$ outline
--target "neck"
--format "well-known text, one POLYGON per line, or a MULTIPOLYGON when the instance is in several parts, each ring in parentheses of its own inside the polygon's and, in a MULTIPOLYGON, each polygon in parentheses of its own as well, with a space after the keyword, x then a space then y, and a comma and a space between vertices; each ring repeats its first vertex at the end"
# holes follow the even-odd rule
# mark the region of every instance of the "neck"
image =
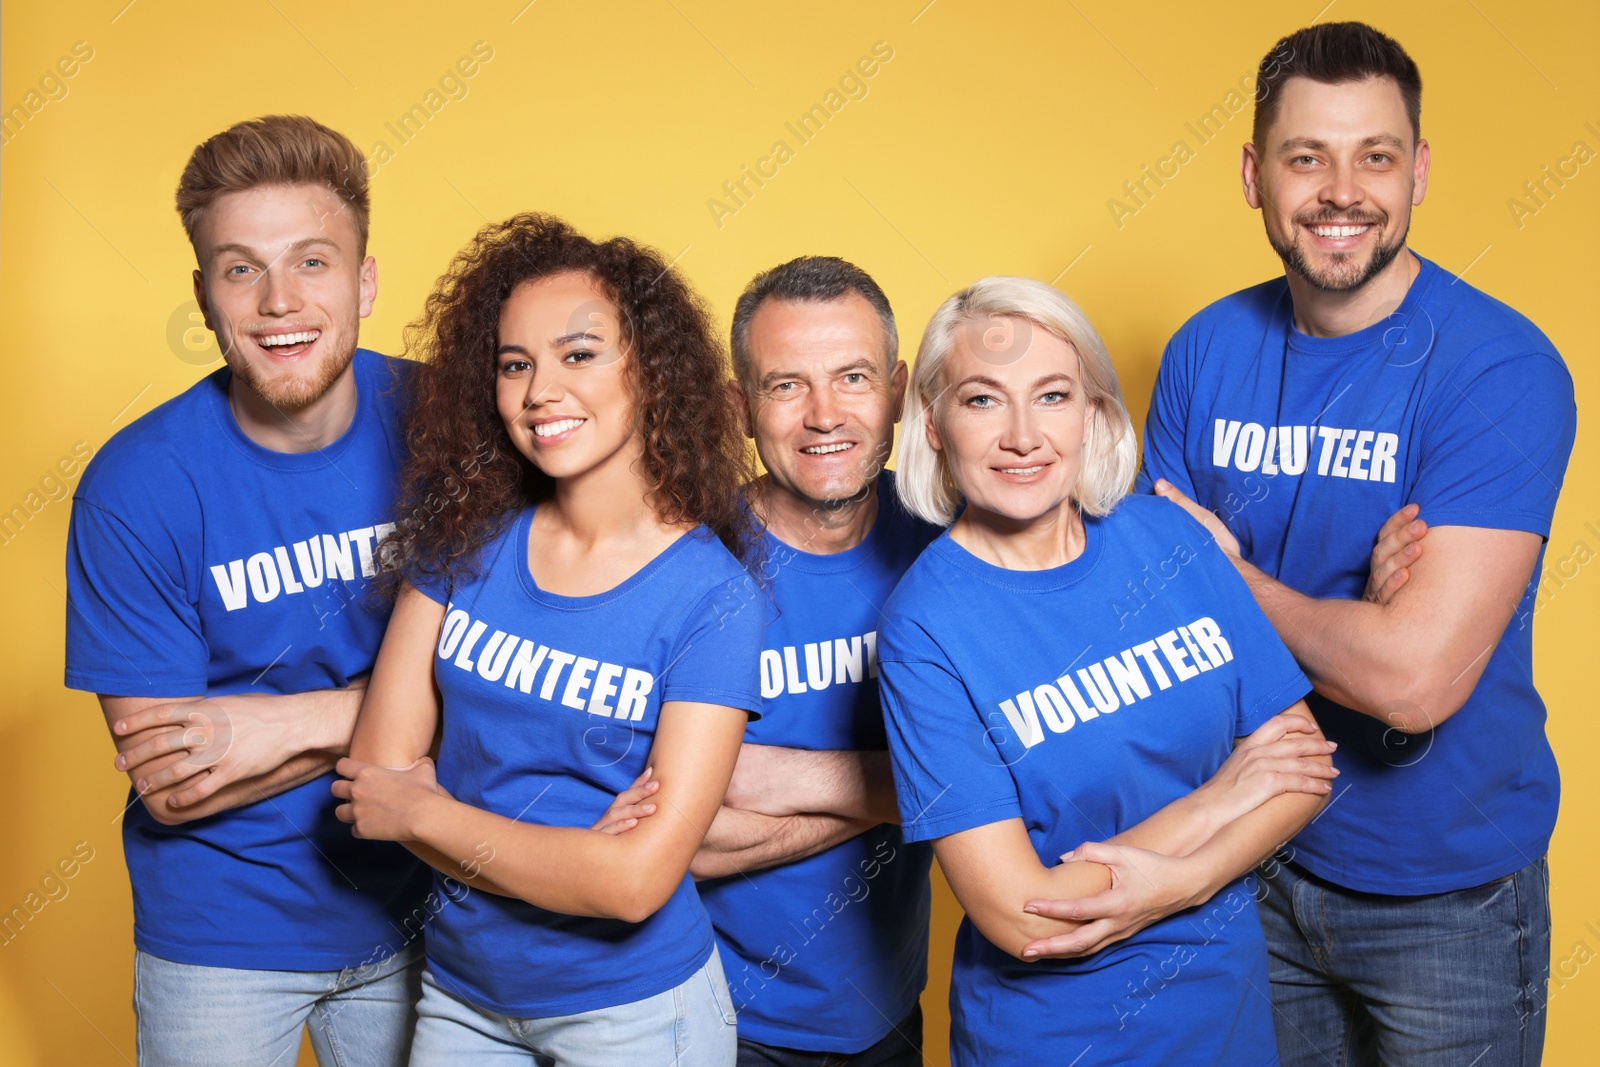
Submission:
POLYGON ((553 496, 541 505, 542 522, 553 522, 580 544, 593 545, 616 538, 631 542, 665 528, 648 497, 649 490, 637 473, 641 465, 642 450, 637 447, 620 452, 603 464, 580 475, 557 479, 553 496))
POLYGON ((969 505, 951 528, 950 535, 954 541, 984 561, 1009 570, 1028 571, 1048 569, 1065 565, 1080 556, 1086 547, 1086 535, 1082 518, 1075 503, 1069 499, 1050 512, 1030 520, 1016 520, 969 505))
POLYGON ((1356 290, 1331 293, 1317 288, 1294 272, 1286 275, 1292 297, 1295 327, 1308 336, 1330 338, 1348 335, 1375 324, 1398 308, 1420 270, 1420 260, 1406 247, 1387 267, 1356 290))
POLYGON ((231 377, 229 385, 229 404, 234 418, 241 430, 251 441, 268 450, 283 453, 304 453, 322 449, 335 441, 348 430, 354 419, 358 405, 358 393, 353 362, 321 396, 296 411, 285 411, 270 402, 237 375, 231 377))
POLYGON ((876 478, 868 483, 864 490, 846 501, 823 504, 804 498, 773 484, 769 476, 763 476, 751 485, 749 502, 757 517, 772 535, 789 547, 812 554, 829 555, 847 551, 862 543, 872 530, 878 514, 879 506, 876 478))

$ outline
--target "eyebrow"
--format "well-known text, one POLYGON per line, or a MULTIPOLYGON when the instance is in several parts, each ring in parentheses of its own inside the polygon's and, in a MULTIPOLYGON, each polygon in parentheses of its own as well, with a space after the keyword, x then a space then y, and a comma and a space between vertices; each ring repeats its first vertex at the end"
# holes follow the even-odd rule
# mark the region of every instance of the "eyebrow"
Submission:
MULTIPOLYGON (((872 358, 863 356, 841 365, 826 368, 825 373, 832 376, 864 370, 881 370, 880 364, 872 358)), ((779 370, 767 373, 759 381, 759 386, 764 388, 783 380, 798 378, 803 376, 800 371, 790 370, 779 370)))
MULTIPOLYGON (((592 333, 586 331, 561 335, 551 341, 552 346, 560 346, 574 341, 587 340, 599 344, 604 344, 604 339, 592 333)), ((522 345, 507 343, 499 346, 496 351, 496 356, 508 353, 530 356, 528 349, 522 345)))
MULTIPOLYGON (((255 249, 239 243, 227 243, 215 247, 212 251, 212 258, 217 258, 227 253, 237 253, 260 263, 265 258, 255 249)), ((300 240, 290 245, 283 255, 295 254, 313 246, 323 246, 338 250, 338 244, 327 236, 312 236, 300 240)))
MULTIPOLYGON (((1375 134, 1362 139, 1356 146, 1358 150, 1373 147, 1390 147, 1402 150, 1406 147, 1401 138, 1388 134, 1375 134)), ((1329 146, 1327 142, 1313 138, 1290 138, 1280 145, 1280 152, 1303 148, 1318 151, 1327 150, 1329 146)))
MULTIPOLYGON (((955 384, 955 389, 968 385, 981 385, 1004 391, 1006 386, 996 379, 983 375, 972 375, 955 384)), ((1030 391, 1059 380, 1071 385, 1076 384, 1075 380, 1069 375, 1063 372, 1055 372, 1038 377, 1029 387, 1030 391)))

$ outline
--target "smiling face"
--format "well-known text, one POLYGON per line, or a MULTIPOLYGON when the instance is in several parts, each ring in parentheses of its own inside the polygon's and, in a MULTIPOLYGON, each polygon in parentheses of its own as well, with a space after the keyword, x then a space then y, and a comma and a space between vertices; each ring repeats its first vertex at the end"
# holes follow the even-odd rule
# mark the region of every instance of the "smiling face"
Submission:
POLYGON ((901 415, 906 385, 906 364, 897 360, 891 370, 885 358, 885 330, 870 302, 853 291, 838 300, 800 302, 769 299, 751 317, 748 334, 749 374, 755 385, 751 394, 737 393, 771 486, 814 506, 825 507, 860 498, 880 472, 892 449, 894 428, 901 415))
POLYGON ((205 209, 194 236, 202 267, 195 272, 195 295, 235 377, 284 413, 300 411, 321 398, 349 366, 356 348, 360 319, 370 314, 376 292, 376 267, 372 258, 361 258, 359 234, 342 200, 329 188, 313 184, 257 187, 220 196, 205 209))
POLYGON ((931 447, 943 453, 953 480, 970 512, 984 512, 1021 526, 1068 506, 1078 480, 1094 410, 1084 395, 1077 352, 1070 343, 1023 320, 994 321, 985 329, 961 328, 942 370, 940 395, 934 400, 925 425, 931 447), (995 360, 993 350, 982 345, 980 339, 996 329, 1020 340, 1005 360, 995 360))
POLYGON ((576 272, 566 272, 518 284, 501 309, 498 327, 497 408, 515 447, 543 472, 558 481, 599 471, 625 471, 638 460, 642 448, 635 426, 635 406, 628 391, 620 316, 613 301, 590 275, 576 272))
POLYGON ((1398 84, 1390 77, 1377 77, 1329 85, 1301 76, 1283 82, 1277 114, 1259 144, 1246 146, 1243 167, 1247 202, 1261 210, 1268 238, 1289 271, 1324 292, 1349 292, 1362 287, 1392 262, 1405 247, 1412 207, 1423 202, 1430 154, 1426 140, 1416 140, 1398 84))

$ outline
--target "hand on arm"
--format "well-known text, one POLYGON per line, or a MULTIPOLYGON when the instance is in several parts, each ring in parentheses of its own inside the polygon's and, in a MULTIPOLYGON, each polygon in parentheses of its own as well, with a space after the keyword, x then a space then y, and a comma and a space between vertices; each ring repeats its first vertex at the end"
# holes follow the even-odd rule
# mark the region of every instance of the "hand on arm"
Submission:
POLYGON ((887 751, 813 750, 743 743, 724 805, 772 816, 825 813, 853 820, 899 823, 899 814, 887 751))
POLYGON ((347 747, 365 682, 346 689, 289 694, 235 694, 208 698, 160 699, 101 695, 101 707, 119 752, 114 766, 127 773, 154 819, 167 825, 179 824, 276 795, 328 772, 347 747))
MULTIPOLYGON (((667 701, 661 709, 650 761, 658 788, 652 801, 661 810, 622 834, 527 824, 463 804, 438 791, 427 762, 399 772, 352 758, 341 761, 337 768, 346 780, 335 784, 335 794, 348 802, 339 808, 339 817, 353 824, 356 835, 413 842, 456 865, 467 862, 465 842, 478 842, 493 854, 493 881, 499 889, 534 905, 565 914, 607 917, 639 923, 660 908, 677 889, 726 792, 748 715, 739 709, 685 701, 667 701)), ((385 661, 381 654, 373 685, 380 682, 385 661)))
POLYGON ((1407 563, 1408 578, 1385 600, 1320 600, 1300 594, 1238 557, 1239 545, 1218 518, 1162 481, 1156 491, 1184 508, 1211 531, 1245 579, 1255 597, 1320 694, 1408 734, 1432 730, 1460 708, 1471 693, 1532 577, 1542 538, 1533 532, 1462 526, 1437 526, 1427 530, 1427 554, 1407 563))
POLYGON ((1033 899, 1025 907, 1040 915, 1083 923, 1078 929, 1029 944, 1024 952, 1056 957, 1088 955, 1129 936, 1168 915, 1203 902, 1293 836, 1320 811, 1331 793, 1333 744, 1325 740, 1302 700, 1236 744, 1234 753, 1205 785, 1105 843, 1085 843, 1062 857, 1065 864, 1088 862, 1111 868, 1111 889, 1090 899, 1033 899))

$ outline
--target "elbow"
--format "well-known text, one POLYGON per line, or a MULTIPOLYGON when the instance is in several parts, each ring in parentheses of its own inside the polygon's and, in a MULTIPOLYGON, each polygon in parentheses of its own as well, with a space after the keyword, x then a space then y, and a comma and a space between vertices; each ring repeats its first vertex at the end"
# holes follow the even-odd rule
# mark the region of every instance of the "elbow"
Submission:
POLYGON ((667 885, 662 879, 649 877, 642 874, 632 879, 624 879, 603 906, 604 917, 612 918, 631 924, 638 924, 647 920, 663 907, 671 898, 678 885, 677 880, 667 885))
POLYGON ((1436 728, 1462 707, 1475 685, 1476 675, 1469 679, 1457 669, 1452 676, 1447 669, 1418 669, 1391 695, 1377 702, 1377 717, 1392 729, 1408 735, 1424 734, 1436 728))

